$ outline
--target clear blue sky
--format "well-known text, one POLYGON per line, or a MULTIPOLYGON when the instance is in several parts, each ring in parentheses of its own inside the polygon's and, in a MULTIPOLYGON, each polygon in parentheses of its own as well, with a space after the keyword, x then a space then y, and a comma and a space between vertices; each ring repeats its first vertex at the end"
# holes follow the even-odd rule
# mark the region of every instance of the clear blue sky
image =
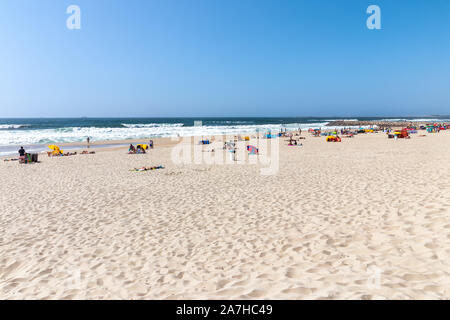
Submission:
POLYGON ((450 1, 312 0, 157 0, 69 0, 1 0, 0 5, 0 117, 97 116, 323 116, 333 115, 352 116, 450 114, 450 1), (366 26, 366 9, 371 3, 381 7, 382 30, 368 30, 366 26), (67 30, 66 25, 66 9, 71 3, 81 7, 81 30, 67 30))

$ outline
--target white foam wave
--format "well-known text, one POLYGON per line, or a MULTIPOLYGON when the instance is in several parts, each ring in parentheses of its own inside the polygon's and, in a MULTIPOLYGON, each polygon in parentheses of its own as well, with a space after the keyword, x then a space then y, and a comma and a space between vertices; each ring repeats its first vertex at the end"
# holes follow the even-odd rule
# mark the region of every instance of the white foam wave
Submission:
POLYGON ((11 129, 17 129, 27 127, 29 127, 29 125, 23 124, 0 124, 0 130, 11 129))
POLYGON ((172 124, 162 123, 164 124, 158 123, 140 124, 130 124, 122 123, 121 125, 126 128, 144 128, 163 127, 182 127, 183 125, 183 123, 176 123, 172 124))
POLYGON ((260 132, 272 131, 273 132, 278 132, 283 128, 290 130, 304 129, 325 127, 328 122, 306 123, 252 125, 205 126, 184 126, 181 124, 160 124, 157 126, 140 126, 113 128, 85 127, 70 127, 54 129, 18 130, 7 130, 0 134, 0 146, 17 145, 30 145, 54 143, 83 142, 88 136, 93 141, 105 141, 135 139, 147 139, 153 137, 196 136, 207 136, 229 134, 260 132))

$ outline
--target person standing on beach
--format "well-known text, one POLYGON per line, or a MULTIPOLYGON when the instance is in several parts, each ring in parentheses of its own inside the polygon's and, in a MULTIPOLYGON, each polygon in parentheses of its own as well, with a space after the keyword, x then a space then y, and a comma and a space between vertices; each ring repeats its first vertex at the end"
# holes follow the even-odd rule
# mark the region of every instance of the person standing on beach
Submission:
POLYGON ((24 148, 22 147, 24 146, 21 146, 18 152, 19 152, 19 159, 20 163, 25 163, 25 157, 26 153, 24 148))
POLYGON ((90 137, 87 137, 87 148, 91 147, 90 146, 90 137))

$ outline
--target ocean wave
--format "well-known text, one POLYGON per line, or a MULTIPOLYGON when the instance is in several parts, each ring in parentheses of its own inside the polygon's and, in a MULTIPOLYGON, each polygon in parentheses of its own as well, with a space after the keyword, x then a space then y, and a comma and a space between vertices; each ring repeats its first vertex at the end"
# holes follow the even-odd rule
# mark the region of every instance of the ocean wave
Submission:
POLYGON ((127 128, 145 128, 164 127, 181 127, 185 124, 181 123, 175 123, 171 124, 165 123, 158 123, 140 124, 130 124, 122 123, 121 126, 127 128))
POLYGON ((225 125, 232 124, 240 125, 245 124, 250 124, 254 122, 249 121, 230 120, 220 120, 210 121, 206 120, 205 122, 213 124, 225 125))
POLYGON ((234 134, 242 133, 265 132, 269 131, 278 132, 283 128, 290 130, 304 129, 325 127, 328 122, 318 122, 316 123, 262 124, 263 125, 248 125, 184 126, 180 123, 176 124, 159 124, 155 126, 151 124, 146 124, 142 126, 138 124, 127 124, 129 127, 70 127, 50 129, 10 130, 3 132, 0 136, 0 146, 17 145, 28 145, 58 143, 81 142, 86 141, 86 137, 90 137, 91 141, 106 141, 136 139, 148 139, 153 137, 200 136, 206 136, 234 134))
POLYGON ((324 120, 329 122, 338 121, 360 121, 357 119, 331 119, 327 120, 324 120))
POLYGON ((17 129, 30 127, 30 125, 24 124, 0 124, 0 130, 4 130, 17 129))

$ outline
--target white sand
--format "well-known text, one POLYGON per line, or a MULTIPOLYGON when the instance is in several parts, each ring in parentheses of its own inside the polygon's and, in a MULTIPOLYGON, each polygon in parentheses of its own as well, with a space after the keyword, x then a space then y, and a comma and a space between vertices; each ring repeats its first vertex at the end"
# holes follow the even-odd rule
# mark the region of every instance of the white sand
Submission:
POLYGON ((280 169, 277 175, 261 176, 258 165, 176 165, 171 162, 171 146, 159 146, 145 155, 127 155, 124 149, 60 158, 40 157, 42 163, 29 165, 0 161, 0 299, 253 299, 409 299, 450 298, 450 131, 406 140, 388 140, 383 133, 362 135, 336 143, 326 143, 324 138, 307 137, 303 147, 289 147, 283 140, 280 149, 280 169), (166 169, 146 172, 129 172, 132 167, 164 164, 166 169))

